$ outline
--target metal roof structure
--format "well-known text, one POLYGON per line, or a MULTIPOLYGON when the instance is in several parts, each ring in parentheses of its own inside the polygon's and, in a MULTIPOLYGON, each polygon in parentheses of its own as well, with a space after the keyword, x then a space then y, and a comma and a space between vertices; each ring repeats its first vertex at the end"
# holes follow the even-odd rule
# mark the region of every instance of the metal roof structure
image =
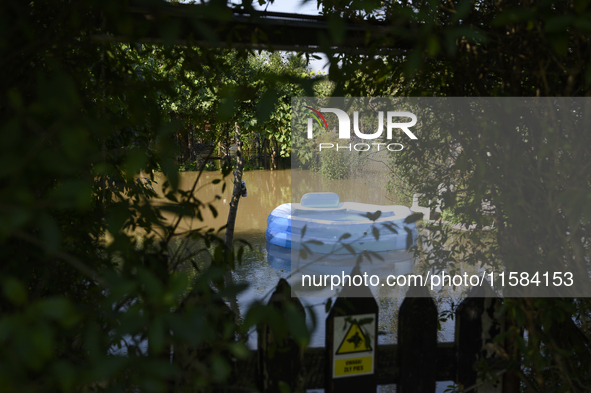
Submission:
POLYGON ((247 11, 223 6, 218 4, 194 5, 171 3, 158 3, 152 6, 133 6, 129 8, 129 19, 133 24, 132 34, 122 35, 117 26, 107 24, 105 34, 91 36, 93 40, 118 42, 133 41, 143 43, 189 45, 225 48, 239 48, 309 52, 376 54, 403 52, 413 47, 412 29, 408 26, 402 27, 375 20, 344 20, 337 17, 331 17, 251 10, 247 11))

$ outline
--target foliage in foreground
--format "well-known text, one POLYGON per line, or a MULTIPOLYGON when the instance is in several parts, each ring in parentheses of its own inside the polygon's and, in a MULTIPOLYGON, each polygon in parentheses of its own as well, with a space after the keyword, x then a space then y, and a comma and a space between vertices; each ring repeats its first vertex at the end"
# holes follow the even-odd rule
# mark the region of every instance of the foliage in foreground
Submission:
MULTIPOLYGON (((217 232, 199 229, 182 232, 178 229, 181 216, 201 220, 204 210, 216 211, 192 190, 178 190, 178 170, 172 152, 176 151, 175 135, 182 128, 177 117, 169 115, 170 101, 178 97, 182 73, 193 72, 192 77, 212 86, 228 86, 214 97, 219 106, 211 110, 217 127, 232 129, 243 109, 252 106, 257 93, 243 80, 229 79, 220 85, 207 71, 231 66, 223 60, 233 59, 232 67, 241 65, 248 54, 216 50, 192 52, 168 44, 150 52, 148 46, 99 43, 90 36, 102 33, 105 20, 124 30, 134 26, 126 5, 119 2, 8 2, 0 4, 0 57, 2 61, 0 104, 0 243, 0 390, 5 392, 142 391, 206 391, 228 383, 236 360, 250 357, 244 338, 255 324, 266 321, 281 335, 292 334, 304 346, 308 335, 293 319, 289 325, 271 308, 257 304, 238 321, 225 302, 244 288, 224 285, 224 274, 239 261, 240 250, 227 250, 217 232), (153 205, 152 171, 160 168, 165 175, 165 202, 153 205), (195 274, 186 274, 195 252, 210 254, 209 265, 192 267, 195 274), (181 58, 195 62, 173 73, 165 68, 181 58)), ((213 3, 205 12, 224 12, 213 3)), ((219 139, 220 131, 212 126, 212 138, 219 139)), ((256 111, 249 111, 251 118, 257 120, 256 111)))

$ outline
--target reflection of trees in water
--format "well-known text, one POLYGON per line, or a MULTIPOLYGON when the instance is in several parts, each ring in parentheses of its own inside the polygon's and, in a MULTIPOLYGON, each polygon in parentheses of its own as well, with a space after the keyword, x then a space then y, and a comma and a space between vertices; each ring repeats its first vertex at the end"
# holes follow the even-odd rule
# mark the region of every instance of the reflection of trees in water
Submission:
MULTIPOLYGON (((208 247, 203 240, 187 238, 188 239, 179 239, 172 244, 170 252, 175 256, 174 260, 180 262, 179 266, 180 270, 188 273, 192 276, 208 268, 211 264, 216 245, 213 244, 208 247)), ((237 271, 240 271, 240 265, 251 264, 255 264, 254 268, 260 265, 266 265, 266 254, 264 237, 256 236, 237 236, 236 240, 235 247, 243 247, 244 251, 240 262, 237 266, 237 271)))
POLYGON ((376 180, 376 173, 371 173, 366 176, 361 172, 357 172, 357 176, 346 179, 331 180, 325 178, 318 173, 305 170, 293 170, 292 175, 292 202, 299 202, 301 198, 305 193, 314 192, 333 192, 338 194, 341 201, 347 201, 383 205, 397 204, 391 198, 387 190, 387 180, 385 176, 383 182, 376 180))
MULTIPOLYGON (((400 287, 396 286, 391 287, 386 284, 383 287, 379 286, 376 298, 380 309, 380 313, 378 330, 383 332, 385 336, 382 340, 385 343, 397 343, 398 335, 399 312, 409 286, 400 287)), ((453 322, 449 316, 454 311, 456 306, 465 298, 465 294, 460 291, 450 291, 450 287, 446 287, 438 291, 430 291, 438 310, 438 315, 446 317, 451 320, 447 323, 441 321, 441 330, 438 330, 437 337, 438 342, 449 342, 454 340, 453 322)), ((417 269, 411 274, 418 274, 417 269)))
POLYGON ((261 184, 256 197, 260 199, 260 208, 269 213, 276 207, 281 204, 289 202, 291 193, 291 170, 286 170, 282 171, 260 171, 252 172, 252 175, 257 177, 257 181, 261 184))

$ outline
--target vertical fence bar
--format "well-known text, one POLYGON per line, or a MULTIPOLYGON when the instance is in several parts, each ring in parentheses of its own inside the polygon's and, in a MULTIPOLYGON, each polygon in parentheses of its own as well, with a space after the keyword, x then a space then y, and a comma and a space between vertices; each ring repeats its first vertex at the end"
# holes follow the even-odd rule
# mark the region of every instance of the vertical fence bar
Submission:
POLYGON ((400 372, 399 382, 397 386, 397 392, 402 393, 412 392, 421 393, 435 393, 436 383, 437 336, 437 323, 438 313, 437 308, 427 288, 419 286, 414 286, 409 289, 399 311, 398 342, 398 360, 400 372))
MULTIPOLYGON (((517 324, 515 319, 505 315, 504 324, 504 332, 509 333, 509 336, 505 339, 504 346, 506 352, 509 358, 508 370, 503 377, 503 393, 520 393, 520 383, 521 383, 519 375, 510 368, 515 364, 520 365, 520 357, 518 340, 523 337, 523 327, 517 324)), ((508 301, 506 297, 504 301, 508 301)))
MULTIPOLYGON (((194 336, 192 339, 183 340, 179 340, 174 343, 173 347, 167 350, 168 354, 165 355, 174 366, 183 371, 168 384, 168 392, 176 392, 183 391, 188 386, 192 386, 195 380, 202 372, 201 365, 210 361, 213 348, 209 342, 205 340, 197 341, 194 336)), ((217 320, 225 325, 233 323, 235 319, 235 314, 223 299, 216 293, 211 294, 203 291, 198 288, 193 288, 189 294, 183 299, 175 313, 178 318, 186 318, 186 314, 194 311, 194 307, 201 307, 205 305, 211 307, 217 311, 215 318, 220 318, 217 320)), ((233 360, 231 355, 226 351, 220 354, 231 364, 233 360)), ((221 386, 212 386, 212 391, 220 391, 221 386)), ((191 329, 196 328, 192 321, 191 329)))
MULTIPOLYGON (((326 348, 325 393, 356 393, 361 392, 368 393, 377 391, 376 362, 378 314, 378 305, 369 288, 363 285, 358 286, 348 285, 343 287, 326 320, 325 348, 326 348)), ((359 269, 356 265, 350 274, 352 283, 364 281, 359 269)))
POLYGON ((493 338, 501 332, 502 325, 497 316, 502 301, 494 293, 487 281, 484 285, 472 288, 468 297, 458 307, 456 311, 456 327, 455 334, 457 345, 457 376, 456 381, 462 390, 476 385, 474 392, 500 393, 502 389, 502 376, 490 382, 484 383, 478 377, 478 365, 483 359, 487 364, 489 370, 493 373, 499 371, 500 365, 500 344, 493 342, 493 338))
MULTIPOLYGON (((279 393, 283 391, 281 385, 285 384, 293 391, 300 387, 303 371, 303 349, 289 336, 285 337, 271 330, 270 326, 265 324, 257 327, 258 333, 258 384, 261 391, 267 393, 279 393)), ((291 287, 285 280, 281 279, 269 301, 269 305, 273 305, 279 312, 279 316, 285 317, 286 307, 295 306, 296 310, 305 318, 305 310, 298 298, 291 297, 291 287)))

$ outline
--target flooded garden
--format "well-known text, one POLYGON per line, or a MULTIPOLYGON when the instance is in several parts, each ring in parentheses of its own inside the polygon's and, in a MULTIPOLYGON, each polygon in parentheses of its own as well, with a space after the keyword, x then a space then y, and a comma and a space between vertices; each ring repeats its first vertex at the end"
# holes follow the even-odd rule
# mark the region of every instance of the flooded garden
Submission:
MULTIPOLYGON (((328 180, 318 173, 307 171, 303 174, 306 181, 293 188, 292 169, 279 170, 263 170, 245 171, 242 178, 246 183, 249 196, 240 198, 234 236, 235 245, 245 246, 241 261, 231 273, 236 284, 246 284, 247 288, 237 296, 241 313, 245 313, 255 301, 267 301, 281 278, 292 280, 291 266, 283 260, 276 261, 265 238, 268 214, 277 206, 291 201, 294 190, 299 195, 314 191, 333 191, 343 196, 342 200, 364 200, 369 196, 375 205, 389 205, 397 203, 385 188, 380 187, 380 182, 360 184, 358 179, 328 180)), ((203 220, 184 218, 178 230, 183 231, 204 227, 218 229, 226 224, 232 188, 232 174, 224 179, 219 171, 202 172, 197 188, 196 198, 204 202, 211 202, 215 206, 216 216, 209 210, 204 211, 203 220), (223 183, 213 184, 214 179, 222 179, 227 183, 223 192, 223 183)), ((373 288, 380 311, 378 344, 393 344, 397 342, 398 312, 406 290, 373 288)), ((311 347, 325 347, 324 324, 327 298, 320 292, 307 297, 305 293, 298 297, 308 309, 308 325, 313 331, 310 343, 311 347), (311 325, 312 320, 316 320, 316 326, 311 325)), ((411 253, 406 253, 405 259, 396 251, 397 263, 391 264, 381 271, 395 273, 397 264, 399 274, 412 273, 416 263, 411 253)), ((452 320, 442 321, 438 337, 439 342, 454 341, 454 326, 452 320)), ((189 190, 199 175, 199 172, 180 172, 179 177, 179 190, 189 190)), ((156 173, 153 187, 161 195, 161 185, 164 180, 161 173, 156 173)), ((198 265, 206 266, 210 257, 206 252, 195 256, 198 265)), ((438 297, 440 309, 449 309, 450 297, 438 297)), ((198 250, 204 245, 198 242, 182 244, 189 250, 198 250)), ((256 348, 256 332, 252 330, 248 340, 250 348, 256 348)), ((439 382, 437 391, 442 392, 451 382, 439 382)), ((355 265, 355 258, 348 258, 349 270, 355 265)), ((383 386, 379 391, 388 393, 393 387, 383 386)), ((339 255, 335 260, 341 261, 348 256, 339 255)), ((191 264, 185 264, 184 270, 192 270, 191 264)), ((461 299, 455 298, 456 304, 461 299)))

